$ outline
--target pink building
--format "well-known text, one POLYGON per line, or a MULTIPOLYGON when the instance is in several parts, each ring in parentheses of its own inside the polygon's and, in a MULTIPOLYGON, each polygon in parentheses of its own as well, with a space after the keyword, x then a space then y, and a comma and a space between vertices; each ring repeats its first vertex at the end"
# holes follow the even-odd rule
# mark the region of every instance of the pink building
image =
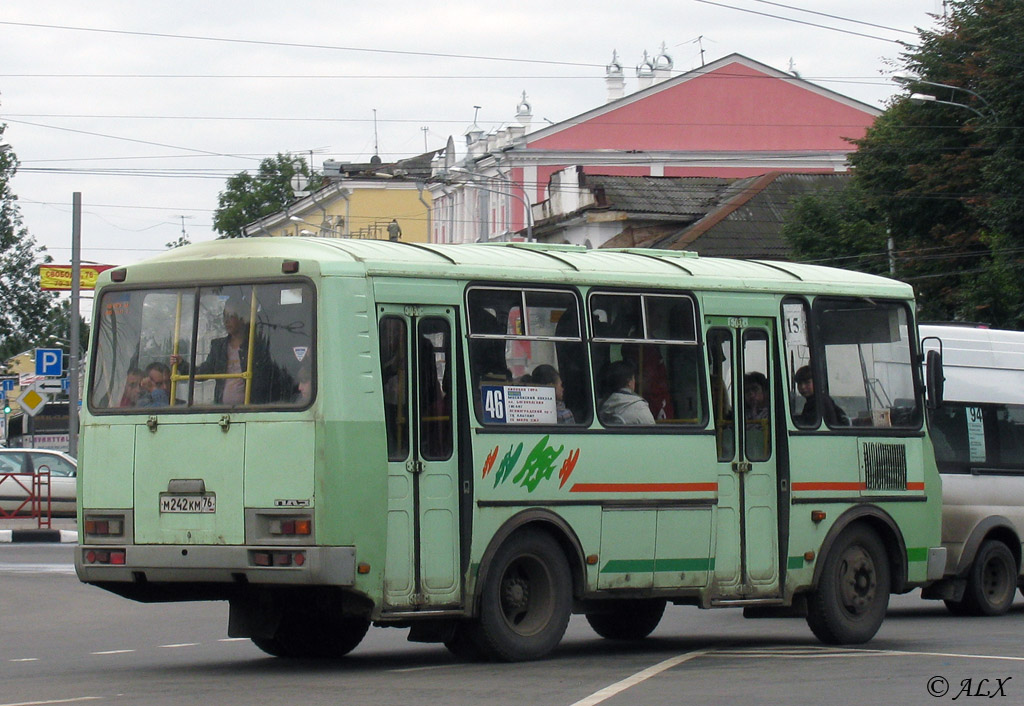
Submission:
MULTIPOLYGON (((551 176, 568 168, 580 167, 584 174, 668 177, 750 177, 775 172, 824 173, 845 172, 852 146, 848 140, 862 137, 881 110, 735 53, 693 71, 670 77, 671 61, 664 53, 638 71, 642 88, 623 97, 622 68, 615 59, 606 69, 609 102, 563 122, 530 131, 531 110, 524 94, 514 123, 507 129, 486 136, 475 125, 466 132, 465 156, 447 170, 439 159, 433 172, 447 184, 433 186, 432 240, 436 242, 465 242, 526 237, 534 221, 526 213, 549 199, 551 176)), ((613 237, 614 233, 589 244, 595 247, 613 237)), ((565 178, 558 180, 564 198, 565 178)), ((552 204, 547 204, 545 214, 551 216, 552 204)))

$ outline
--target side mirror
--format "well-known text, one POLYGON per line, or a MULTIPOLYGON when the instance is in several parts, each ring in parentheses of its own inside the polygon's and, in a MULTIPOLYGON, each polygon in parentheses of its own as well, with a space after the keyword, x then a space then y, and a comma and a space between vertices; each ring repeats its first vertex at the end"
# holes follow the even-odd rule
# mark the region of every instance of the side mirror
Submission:
POLYGON ((943 403, 944 377, 942 359, 942 355, 940 350, 929 350, 926 354, 926 380, 927 404, 928 408, 933 410, 941 407, 943 403))

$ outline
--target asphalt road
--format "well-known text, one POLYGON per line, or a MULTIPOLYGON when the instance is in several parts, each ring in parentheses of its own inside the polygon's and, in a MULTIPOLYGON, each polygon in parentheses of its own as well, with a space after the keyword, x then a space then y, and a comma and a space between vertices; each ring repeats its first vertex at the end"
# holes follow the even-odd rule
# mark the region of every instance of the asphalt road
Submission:
POLYGON ((238 704, 428 704, 432 706, 523 705, 730 704, 743 703, 855 705, 965 703, 1024 703, 1024 600, 1019 597, 1010 614, 999 618, 954 618, 938 603, 921 601, 915 594, 893 598, 887 619, 875 640, 859 649, 831 648, 817 643, 802 619, 745 620, 738 610, 703 611, 689 607, 670 607, 652 638, 630 646, 599 639, 582 618, 574 617, 559 649, 547 661, 519 664, 470 664, 457 662, 442 646, 407 643, 405 630, 372 628, 364 642, 347 658, 335 662, 293 661, 269 658, 247 640, 226 639, 227 605, 222 603, 142 605, 79 583, 73 571, 70 545, 46 544, 0 544, 0 706, 71 703, 172 705, 198 703, 231 706, 238 704))

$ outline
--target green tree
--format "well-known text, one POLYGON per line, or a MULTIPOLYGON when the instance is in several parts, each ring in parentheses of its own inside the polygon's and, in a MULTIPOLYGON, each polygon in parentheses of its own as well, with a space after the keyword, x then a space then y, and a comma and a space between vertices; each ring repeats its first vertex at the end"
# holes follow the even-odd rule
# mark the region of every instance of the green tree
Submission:
POLYGON ((244 237, 244 227, 254 221, 282 210, 296 198, 290 181, 297 173, 307 177, 309 190, 319 188, 323 181, 322 176, 312 172, 304 159, 278 153, 275 157, 262 160, 256 174, 241 172, 229 178, 225 189, 220 192, 212 228, 224 237, 244 237))
POLYGON ((832 263, 878 272, 862 263, 877 263, 885 250, 878 234, 892 235, 897 277, 915 285, 923 318, 938 320, 974 320, 1011 328, 1024 327, 1024 287, 1018 284, 1024 263, 1024 132, 1024 65, 1018 46, 1024 34, 1024 4, 1018 0, 953 0, 934 30, 921 30, 918 42, 908 47, 897 62, 899 68, 920 78, 908 84, 908 93, 895 98, 860 141, 852 158, 854 186, 833 199, 830 207, 838 213, 863 214, 865 231, 873 235, 858 240, 836 236, 835 222, 808 238, 816 226, 810 204, 796 209, 796 219, 786 227, 798 259, 830 259, 832 263), (909 93, 928 93, 948 103, 911 103, 909 93))
POLYGON ((38 264, 52 261, 43 248, 38 246, 23 224, 16 198, 11 189, 11 180, 16 172, 18 161, 13 151, 1 141, 7 125, 0 123, 0 360, 4 360, 44 341, 46 328, 55 317, 55 293, 40 290, 38 264))

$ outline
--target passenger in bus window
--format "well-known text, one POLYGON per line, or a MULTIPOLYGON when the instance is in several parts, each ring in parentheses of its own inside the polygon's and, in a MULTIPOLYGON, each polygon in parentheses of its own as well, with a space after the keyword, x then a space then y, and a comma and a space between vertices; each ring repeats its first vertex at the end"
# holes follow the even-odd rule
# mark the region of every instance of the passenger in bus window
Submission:
POLYGON ((647 401, 635 392, 636 386, 636 370, 631 363, 621 360, 610 364, 606 373, 606 389, 613 390, 600 405, 598 416, 601 422, 606 425, 654 425, 655 421, 647 401))
POLYGON ((146 366, 145 371, 140 383, 141 390, 137 402, 138 406, 145 407, 161 407, 169 405, 169 389, 170 369, 166 364, 159 362, 153 362, 146 366))
POLYGON ((534 384, 554 387, 555 393, 557 423, 562 424, 574 424, 575 420, 572 411, 568 409, 564 401, 564 390, 561 378, 557 370, 549 364, 541 364, 534 369, 531 377, 534 384))
POLYGON ((139 368, 133 367, 127 372, 124 390, 119 403, 119 407, 135 407, 138 403, 139 397, 142 391, 141 384, 143 373, 139 368))
POLYGON ((768 398, 768 382, 766 376, 759 372, 752 372, 744 375, 744 416, 747 421, 760 421, 769 419, 768 398))
MULTIPOLYGON (((238 374, 236 378, 216 379, 214 391, 214 404, 234 406, 245 403, 246 379, 241 375, 248 371, 249 334, 250 330, 250 304, 237 297, 231 297, 226 301, 223 311, 223 324, 226 335, 212 340, 205 360, 195 368, 195 375, 224 374, 238 374)), ((289 400, 289 394, 281 382, 286 378, 280 375, 273 375, 273 381, 267 377, 274 366, 269 354, 266 341, 258 337, 253 348, 255 362, 253 369, 251 402, 256 404, 289 400)), ((171 355, 171 364, 177 363, 179 374, 189 374, 189 365, 179 355, 171 355)))
POLYGON ((294 404, 302 406, 308 403, 311 399, 312 391, 311 370, 308 365, 302 365, 299 370, 296 377, 297 392, 292 400, 294 404))
POLYGON ((803 409, 799 414, 794 416, 794 422, 799 426, 817 426, 819 409, 818 401, 820 397, 821 410, 827 422, 833 425, 849 426, 849 419, 846 413, 827 395, 818 396, 815 391, 813 377, 810 366, 805 365, 798 369, 794 375, 794 379, 798 391, 805 399, 803 409))

